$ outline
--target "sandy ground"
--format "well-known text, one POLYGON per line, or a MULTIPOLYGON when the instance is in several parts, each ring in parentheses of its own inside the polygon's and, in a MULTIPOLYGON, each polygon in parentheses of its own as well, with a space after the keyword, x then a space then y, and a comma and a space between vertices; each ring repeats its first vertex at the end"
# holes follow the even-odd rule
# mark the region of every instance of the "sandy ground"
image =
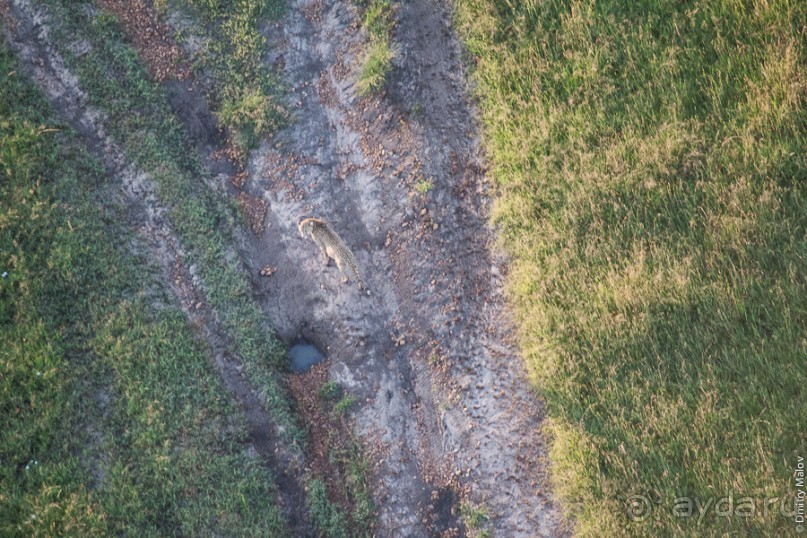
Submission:
MULTIPOLYGON (((314 343, 328 355, 328 378, 337 380, 358 398, 353 423, 374 464, 374 494, 379 510, 379 537, 456 535, 460 502, 485 507, 493 536, 521 537, 562 536, 569 532, 547 487, 542 405, 529 386, 501 291, 507 262, 495 253, 492 230, 488 227, 488 185, 458 40, 452 33, 448 6, 429 0, 413 0, 396 5, 395 64, 383 96, 360 98, 354 86, 367 37, 360 29, 355 5, 338 0, 292 0, 284 19, 263 29, 269 45, 267 60, 292 89, 287 102, 294 115, 289 126, 250 155, 245 177, 212 157, 207 159, 220 190, 258 214, 234 244, 252 278, 255 295, 281 338, 290 344, 301 337, 314 343), (315 244, 298 236, 295 224, 308 215, 327 219, 354 251, 371 296, 344 282, 335 266, 325 266, 315 244)), ((115 173, 132 204, 142 208, 140 222, 155 252, 161 252, 165 271, 180 302, 216 352, 213 363, 246 411, 254 445, 270 466, 287 470, 280 487, 287 513, 302 534, 307 534, 304 516, 292 508, 300 496, 298 458, 273 445, 272 425, 235 358, 222 351, 225 339, 188 270, 176 265, 181 248, 153 195, 148 176, 132 168, 104 132, 102 115, 87 106, 84 94, 47 39, 47 18, 25 0, 6 1, 19 28, 5 32, 30 72, 58 108, 115 173)), ((223 148, 202 95, 186 82, 164 83, 199 150, 210 157, 223 148)))

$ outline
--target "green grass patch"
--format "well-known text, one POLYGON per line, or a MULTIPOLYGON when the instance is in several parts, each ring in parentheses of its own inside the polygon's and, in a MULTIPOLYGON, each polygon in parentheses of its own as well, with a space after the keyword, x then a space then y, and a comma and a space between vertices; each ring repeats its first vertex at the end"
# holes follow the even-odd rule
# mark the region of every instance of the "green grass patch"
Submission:
POLYGON ((330 380, 323 384, 318 391, 318 395, 321 399, 326 401, 330 400, 334 400, 338 398, 342 395, 344 391, 340 384, 336 381, 330 380))
POLYGON ((334 404, 332 411, 335 415, 339 416, 343 416, 347 414, 357 401, 353 395, 345 394, 339 401, 334 404))
POLYGON ((394 27, 394 17, 392 5, 389 0, 365 0, 358 3, 363 7, 363 26, 367 31, 370 38, 357 82, 359 93, 366 95, 380 91, 385 85, 396 52, 391 42, 391 34, 394 27))
POLYGON ((310 507, 310 513, 313 521, 316 526, 323 534, 329 538, 347 538, 351 537, 349 522, 346 513, 342 510, 334 503, 329 500, 325 483, 318 479, 312 479, 307 482, 307 491, 310 507))
POLYGON ((158 282, 162 275, 148 260, 127 250, 134 238, 125 234, 126 209, 115 202, 119 186, 111 183, 102 166, 77 141, 68 128, 55 122, 43 97, 19 77, 15 60, 4 44, 0 49, 0 308, 0 536, 44 536, 289 535, 275 501, 274 479, 242 450, 246 432, 242 417, 209 367, 209 351, 194 338, 184 315, 173 307, 158 282))
POLYGON ((366 536, 372 536, 377 523, 377 516, 376 507, 373 501, 369 485, 370 463, 365 454, 364 450, 359 441, 354 438, 351 445, 335 457, 341 458, 345 476, 345 487, 352 501, 353 505, 351 516, 355 530, 353 536, 359 537, 366 536))
POLYGON ((266 400, 268 409, 293 447, 298 447, 303 436, 292 415, 285 392, 279 380, 279 371, 285 371, 285 349, 272 333, 259 306, 251 296, 250 286, 237 258, 227 254, 235 221, 235 210, 208 188, 202 178, 208 173, 198 154, 186 149, 192 146, 179 122, 171 111, 164 92, 158 84, 150 81, 134 50, 123 41, 121 31, 114 16, 87 9, 88 2, 64 2, 49 0, 48 4, 54 12, 54 20, 62 23, 51 30, 62 50, 69 51, 68 43, 77 34, 90 41, 93 49, 79 59, 66 52, 66 62, 77 75, 92 104, 108 114, 106 127, 134 164, 151 174, 156 184, 158 197, 167 208, 172 225, 186 250, 184 263, 195 266, 202 280, 208 303, 217 311, 223 326, 232 339, 232 348, 243 360, 247 374, 266 400))
POLYGON ((490 519, 487 509, 484 505, 476 505, 466 502, 460 504, 460 515, 464 524, 468 530, 469 536, 476 538, 486 538, 491 536, 489 529, 485 528, 490 519))
POLYGON ((335 502, 330 498, 326 484, 319 477, 309 477, 306 482, 312 519, 319 530, 329 538, 356 537, 371 537, 376 526, 376 512, 369 486, 369 470, 370 466, 360 442, 351 433, 351 428, 344 419, 356 401, 355 397, 347 393, 337 381, 327 381, 317 390, 320 401, 321 410, 328 414, 323 423, 316 426, 328 435, 329 461, 338 492, 334 494, 344 502, 335 502))
POLYGON ((261 136, 272 133, 286 122, 286 112, 281 103, 282 89, 280 82, 264 64, 266 41, 259 31, 259 25, 267 18, 278 19, 284 8, 282 0, 235 0, 231 1, 213 0, 181 0, 173 3, 180 7, 190 6, 199 19, 208 38, 208 46, 200 55, 196 71, 202 77, 211 76, 216 90, 218 115, 222 124, 229 128, 239 149, 245 152, 257 146, 261 136))
POLYGON ((359 441, 350 435, 344 446, 335 447, 331 450, 330 459, 341 471, 343 479, 343 488, 351 503, 351 509, 349 515, 349 536, 356 538, 368 538, 372 536, 376 525, 376 509, 372 499, 369 484, 369 472, 370 464, 359 441))
POLYGON ((389 41, 380 39, 373 39, 370 44, 357 81, 357 87, 360 93, 364 95, 370 94, 378 91, 382 89, 386 82, 387 75, 392 65, 393 53, 389 41))
POLYGON ((369 464, 359 443, 354 439, 350 438, 345 446, 334 447, 329 455, 332 465, 337 469, 343 481, 339 486, 350 504, 350 511, 330 500, 325 483, 320 478, 309 478, 306 482, 311 517, 318 530, 328 538, 370 538, 376 525, 376 511, 368 484, 369 464))
POLYGON ((793 511, 795 464, 807 444, 807 431, 797 422, 807 414, 805 358, 807 354, 807 170, 806 43, 803 35, 807 4, 787 1, 758 4, 708 1, 668 2, 560 1, 512 3, 499 0, 475 0, 457 4, 458 25, 472 55, 485 137, 498 190, 492 217, 511 262, 507 291, 516 311, 522 350, 547 403, 553 440, 551 456, 555 487, 576 519, 579 535, 772 535, 793 532, 795 522, 778 509, 793 511), (753 499, 753 516, 720 517, 713 509, 700 518, 676 515, 675 499, 685 497, 704 503, 730 497, 753 499), (632 495, 646 496, 654 509, 647 519, 634 522, 627 513, 632 495), (765 509, 765 499, 779 499, 772 509, 765 509))

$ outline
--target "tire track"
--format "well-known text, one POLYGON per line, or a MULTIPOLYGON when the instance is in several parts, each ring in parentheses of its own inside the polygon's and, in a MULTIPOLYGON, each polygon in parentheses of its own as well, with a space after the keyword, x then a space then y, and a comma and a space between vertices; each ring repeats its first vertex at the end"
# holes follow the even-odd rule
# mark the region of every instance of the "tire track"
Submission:
POLYGON ((243 410, 251 447, 275 479, 278 488, 279 504, 295 536, 313 535, 306 511, 306 498, 302 483, 303 456, 292 447, 282 444, 276 425, 265 409, 265 404, 244 373, 242 360, 230 351, 229 337, 219 324, 216 314, 206 303, 202 282, 183 261, 183 247, 166 216, 167 211, 157 198, 155 185, 151 177, 128 162, 123 152, 105 131, 103 113, 91 106, 76 77, 67 69, 61 55, 49 38, 51 20, 44 7, 32 5, 28 0, 3 1, 3 13, 9 18, 3 29, 7 40, 17 52, 24 67, 63 118, 82 138, 90 149, 104 164, 108 172, 121 186, 125 201, 133 216, 131 224, 145 239, 151 259, 156 261, 162 270, 167 286, 197 332, 211 347, 211 360, 225 387, 243 410))

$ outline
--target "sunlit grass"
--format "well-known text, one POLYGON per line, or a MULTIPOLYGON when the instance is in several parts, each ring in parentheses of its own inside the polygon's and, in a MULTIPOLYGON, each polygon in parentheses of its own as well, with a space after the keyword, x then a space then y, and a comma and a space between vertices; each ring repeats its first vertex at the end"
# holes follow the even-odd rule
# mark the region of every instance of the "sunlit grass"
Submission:
POLYGON ((391 67, 391 63, 393 58, 393 52, 388 40, 376 39, 371 42, 368 50, 358 79, 357 86, 360 93, 367 94, 378 91, 385 85, 387 75, 391 67))
POLYGON ((458 3, 458 25, 472 54, 485 136, 499 193, 492 216, 511 260, 508 291, 518 322, 522 350, 549 409, 554 483, 581 535, 706 535, 725 532, 755 534, 793 532, 794 521, 762 506, 765 498, 780 498, 792 507, 794 466, 807 442, 807 431, 796 423, 807 411, 807 401, 799 397, 807 383, 807 236, 807 148, 805 4, 794 2, 749 4, 718 2, 530 2, 515 4, 491 0, 458 3), (717 499, 731 495, 756 499, 754 517, 675 517, 672 510, 675 498, 717 499), (647 495, 655 510, 647 521, 631 521, 626 508, 631 495, 647 495))

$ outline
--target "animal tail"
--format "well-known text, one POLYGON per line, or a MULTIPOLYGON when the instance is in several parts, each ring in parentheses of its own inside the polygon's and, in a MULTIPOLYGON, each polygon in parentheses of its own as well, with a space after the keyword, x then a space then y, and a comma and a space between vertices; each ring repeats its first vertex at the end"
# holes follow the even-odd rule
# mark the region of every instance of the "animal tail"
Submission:
POLYGON ((351 275, 354 279, 360 289, 365 290, 369 291, 360 274, 359 274, 357 261, 355 257, 351 251, 348 256, 349 256, 348 265, 350 269, 351 275))

